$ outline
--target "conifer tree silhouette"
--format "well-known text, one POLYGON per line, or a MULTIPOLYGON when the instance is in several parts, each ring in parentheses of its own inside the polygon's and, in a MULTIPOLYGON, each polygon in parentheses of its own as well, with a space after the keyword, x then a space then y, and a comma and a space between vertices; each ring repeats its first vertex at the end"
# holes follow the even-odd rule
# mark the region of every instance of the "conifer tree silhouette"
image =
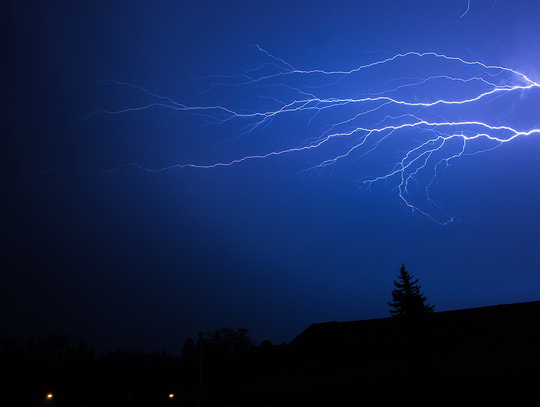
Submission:
POLYGON ((398 277, 398 281, 394 281, 395 288, 392 292, 392 302, 387 304, 391 307, 390 312, 394 317, 404 317, 408 319, 419 319, 432 313, 435 307, 426 303, 427 298, 420 292, 420 285, 418 285, 418 279, 413 280, 413 277, 407 270, 402 262, 398 277))

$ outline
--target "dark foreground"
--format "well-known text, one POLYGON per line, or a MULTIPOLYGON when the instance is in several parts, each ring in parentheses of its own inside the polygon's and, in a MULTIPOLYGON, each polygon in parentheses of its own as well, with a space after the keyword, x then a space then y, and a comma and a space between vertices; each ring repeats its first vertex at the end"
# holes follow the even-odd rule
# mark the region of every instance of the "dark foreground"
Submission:
POLYGON ((96 356, 82 344, 72 347, 67 346, 63 337, 50 336, 46 342, 23 344, 14 339, 4 339, 1 350, 2 388, 0 405, 7 406, 197 406, 200 399, 202 406, 339 406, 351 403, 384 406, 467 406, 502 405, 540 406, 540 301, 446 312, 435 313, 425 320, 413 324, 394 318, 360 321, 313 324, 288 345, 274 346, 267 342, 256 348, 213 347, 204 339, 185 347, 182 359, 163 353, 152 354, 117 352, 96 356), (203 353, 202 365, 200 360, 201 345, 203 353))

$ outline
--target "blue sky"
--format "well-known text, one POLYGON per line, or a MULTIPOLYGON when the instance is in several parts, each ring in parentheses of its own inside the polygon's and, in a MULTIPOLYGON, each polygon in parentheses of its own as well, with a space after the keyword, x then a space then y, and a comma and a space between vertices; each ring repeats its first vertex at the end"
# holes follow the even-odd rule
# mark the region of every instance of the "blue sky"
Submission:
MULTIPOLYGON (((326 77, 293 75, 266 82, 267 86, 219 86, 203 91, 223 79, 201 78, 208 75, 234 75, 274 60, 255 45, 300 70, 346 71, 399 53, 432 52, 514 69, 540 82, 537 20, 540 6, 534 1, 472 1, 467 15, 467 1, 198 2, 22 2, 10 7, 7 47, 9 76, 2 145, 3 233, 5 242, 1 282, 7 334, 35 337, 53 331, 84 338, 99 349, 165 347, 174 352, 188 336, 226 326, 249 328, 255 340, 289 341, 313 322, 389 317, 387 302, 402 261, 422 284, 424 293, 438 311, 538 299, 540 280, 537 267, 540 142, 536 136, 522 137, 484 154, 464 157, 438 174, 434 195, 443 210, 461 220, 443 226, 407 206, 399 197, 395 180, 362 189, 361 180, 386 172, 404 152, 427 135, 413 131, 396 134, 365 160, 357 154, 317 172, 301 172, 343 152, 351 137, 309 153, 287 154, 213 169, 175 168, 153 174, 130 165, 101 175, 95 175, 131 162, 154 170, 181 164, 211 164, 298 146, 324 133, 331 125, 358 114, 360 106, 327 109, 309 122, 309 114, 282 115, 264 128, 242 136, 247 121, 237 118, 221 124, 197 114, 156 107, 114 115, 97 112, 145 106, 158 100, 138 89, 99 83, 112 80, 138 86, 187 106, 225 106, 241 113, 269 109, 299 97, 290 87, 310 89, 321 98, 359 97, 389 82, 412 76, 474 75, 459 62, 414 57, 342 79, 337 85, 323 87, 326 77)), ((460 109, 429 112, 449 120, 469 117, 522 130, 534 129, 540 122, 538 111, 540 91, 531 88, 460 109)), ((393 94, 418 100, 438 96, 459 99, 481 87, 439 81, 393 94)), ((383 116, 407 112, 397 109, 367 115, 362 125, 375 125, 383 116)), ((425 205, 421 193, 429 176, 418 175, 414 203, 425 205)), ((508 74, 504 83, 515 85, 517 79, 508 74)), ((480 144, 470 147, 479 150, 493 146, 480 144)))

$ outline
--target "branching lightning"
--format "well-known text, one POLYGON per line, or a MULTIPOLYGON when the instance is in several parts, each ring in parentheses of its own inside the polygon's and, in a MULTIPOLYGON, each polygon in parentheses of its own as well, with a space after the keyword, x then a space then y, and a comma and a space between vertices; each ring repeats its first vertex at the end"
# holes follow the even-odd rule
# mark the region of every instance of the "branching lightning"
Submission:
POLYGON ((302 126, 302 134, 295 134, 296 142, 279 137, 278 148, 210 163, 184 163, 153 169, 130 163, 101 173, 113 171, 126 166, 133 166, 149 172, 158 172, 178 168, 210 169, 286 155, 296 155, 316 163, 304 166, 303 171, 314 176, 341 163, 354 164, 361 168, 356 178, 361 189, 369 189, 376 184, 383 183, 394 188, 406 206, 440 224, 446 224, 457 219, 445 211, 434 195, 438 177, 450 165, 462 157, 484 153, 517 139, 540 133, 538 127, 516 128, 507 124, 508 104, 506 97, 519 98, 540 86, 524 74, 509 68, 430 52, 409 52, 395 55, 346 70, 299 69, 257 46, 256 50, 263 60, 253 67, 234 74, 198 77, 198 81, 207 84, 201 94, 232 92, 236 94, 234 106, 243 98, 245 107, 237 108, 225 103, 196 106, 176 102, 172 98, 153 93, 141 87, 116 81, 107 81, 106 84, 132 88, 150 99, 149 103, 117 110, 98 110, 87 117, 99 114, 117 115, 157 108, 198 115, 204 126, 231 124, 238 130, 226 139, 238 143, 248 138, 273 136, 273 126, 289 123, 302 126))

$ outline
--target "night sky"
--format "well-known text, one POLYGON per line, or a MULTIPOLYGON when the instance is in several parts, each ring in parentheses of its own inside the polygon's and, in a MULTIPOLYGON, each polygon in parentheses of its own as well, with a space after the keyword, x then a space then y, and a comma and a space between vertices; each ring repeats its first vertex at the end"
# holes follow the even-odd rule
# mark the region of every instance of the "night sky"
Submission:
MULTIPOLYGON (((230 117, 222 110, 175 110, 170 107, 224 106, 238 114, 273 111, 308 94, 323 98, 359 98, 394 88, 390 96, 416 102, 465 98, 489 86, 479 81, 462 82, 441 78, 418 84, 419 78, 444 75, 468 79, 476 75, 510 87, 523 83, 513 74, 463 65, 460 61, 411 56, 352 75, 285 74, 246 84, 250 79, 295 70, 347 71, 406 52, 431 52, 518 70, 533 81, 540 81, 540 4, 535 0, 472 0, 467 14, 467 0, 412 1, 187 1, 24 1, 4 6, 1 166, 1 336, 42 337, 50 332, 66 333, 74 340, 82 338, 99 351, 118 348, 152 350, 165 348, 178 355, 185 338, 226 326, 249 329, 254 341, 288 342, 313 322, 390 317, 388 303, 401 263, 421 282, 423 292, 438 311, 506 303, 539 300, 540 134, 517 138, 494 149, 486 139, 471 144, 467 154, 438 169, 429 192, 438 205, 428 204, 425 189, 443 155, 435 157, 410 183, 409 206, 400 198, 398 177, 366 187, 365 180, 389 172, 406 153, 438 132, 418 128, 393 133, 369 155, 367 146, 323 168, 316 166, 347 151, 362 135, 343 136, 318 148, 210 168, 168 167, 189 164, 206 166, 307 145, 325 134, 388 123, 407 123, 421 116, 438 121, 477 120, 526 132, 540 125, 540 88, 519 90, 487 98, 468 106, 427 109, 388 106, 342 123, 378 105, 356 104, 282 114, 254 128, 255 118, 230 117), (416 84, 395 90, 407 80, 416 84)), ((470 134, 475 128, 440 129, 470 134)))

